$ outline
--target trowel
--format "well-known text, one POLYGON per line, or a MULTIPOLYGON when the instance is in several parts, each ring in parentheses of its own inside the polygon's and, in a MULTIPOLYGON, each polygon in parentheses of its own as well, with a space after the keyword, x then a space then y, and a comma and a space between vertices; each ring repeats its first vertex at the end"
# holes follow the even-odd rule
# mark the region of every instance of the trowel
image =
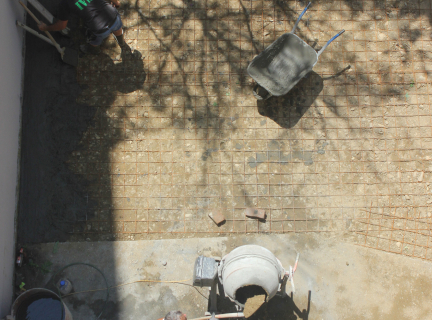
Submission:
MULTIPOLYGON (((21 27, 25 30, 35 35, 54 46, 60 54, 63 61, 64 62, 71 65, 75 67, 78 65, 78 59, 79 55, 77 51, 73 49, 65 47, 61 47, 54 39, 48 31, 44 31, 48 38, 40 34, 36 31, 30 28, 24 24, 16 20, 16 24, 21 27)), ((27 13, 31 15, 38 25, 41 23, 39 19, 20 1, 18 2, 23 6, 27 13)))

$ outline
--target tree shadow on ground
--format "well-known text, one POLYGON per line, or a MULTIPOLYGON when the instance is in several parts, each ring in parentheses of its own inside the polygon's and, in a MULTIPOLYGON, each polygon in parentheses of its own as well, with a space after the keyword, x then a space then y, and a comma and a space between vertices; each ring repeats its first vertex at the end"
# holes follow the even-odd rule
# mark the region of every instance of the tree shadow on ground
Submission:
POLYGON ((135 91, 141 89, 146 79, 146 73, 144 70, 144 64, 142 58, 142 54, 136 50, 132 51, 130 47, 126 46, 121 52, 121 61, 114 62, 109 55, 104 53, 89 58, 82 61, 82 69, 84 72, 79 77, 79 83, 86 85, 86 89, 83 95, 84 97, 92 99, 98 99, 97 102, 101 105, 107 105, 100 100, 103 96, 104 99, 113 100, 119 93, 130 93, 135 91))
MULTIPOLYGON (((220 147, 214 147, 244 130, 234 121, 240 117, 241 108, 230 108, 243 103, 242 91, 250 89, 246 69, 250 59, 284 32, 289 31, 307 1, 301 1, 300 7, 293 1, 270 1, 258 5, 253 1, 242 1, 234 10, 224 2, 183 1, 163 3, 148 3, 134 0, 124 7, 125 21, 129 19, 126 38, 136 39, 148 61, 147 85, 140 91, 141 97, 126 94, 139 87, 140 80, 145 74, 137 58, 135 69, 126 67, 126 60, 119 63, 113 62, 107 55, 100 58, 85 58, 86 67, 78 72, 80 83, 89 85, 84 94, 84 104, 98 107, 82 111, 96 124, 83 134, 80 130, 77 138, 89 143, 76 148, 75 137, 69 139, 61 134, 54 137, 61 143, 72 143, 70 150, 82 152, 70 161, 66 154, 62 160, 76 163, 76 179, 84 178, 73 200, 81 204, 68 217, 86 216, 80 206, 85 206, 89 198, 101 204, 92 209, 100 214, 98 231, 110 232, 113 227, 107 223, 113 211, 112 202, 126 199, 128 207, 138 209, 148 199, 135 197, 132 193, 125 192, 119 196, 112 196, 116 191, 111 190, 111 181, 123 179, 124 172, 113 170, 121 165, 111 161, 110 155, 116 144, 127 140, 131 145, 143 137, 155 141, 150 134, 160 129, 159 124, 152 127, 151 118, 162 116, 174 118, 172 122, 180 142, 188 129, 195 130, 202 144, 203 159, 220 147), (137 112, 144 105, 157 112, 146 118, 137 112), (180 113, 169 112, 171 107, 183 108, 180 113)), ((365 47, 372 51, 375 42, 355 40, 361 49, 350 47, 349 32, 340 39, 348 39, 331 45, 334 51, 322 56, 322 63, 329 65, 324 74, 340 69, 340 61, 351 62, 355 67, 354 72, 334 80, 335 91, 339 95, 353 85, 358 87, 357 96, 350 94, 347 98, 353 116, 363 105, 362 96, 370 96, 371 104, 382 104, 380 94, 388 101, 392 97, 406 100, 405 91, 410 88, 409 80, 396 85, 390 81, 377 84, 377 77, 384 79, 394 75, 388 62, 371 60, 368 53, 366 66, 365 47), (377 70, 375 74, 370 74, 368 70, 377 70)), ((258 107, 261 114, 274 120, 283 128, 290 128, 298 122, 316 98, 309 95, 307 85, 295 95, 295 90, 284 97, 274 97, 258 107)), ((341 130, 358 130, 360 125, 353 126, 354 121, 348 121, 345 105, 340 105, 332 94, 322 97, 328 114, 335 117, 324 118, 318 107, 315 116, 318 125, 303 130, 319 129, 324 132, 330 121, 337 117, 342 120, 338 125, 341 130)), ((52 198, 58 203, 56 212, 71 211, 71 192, 65 189, 64 193, 56 192, 52 198)), ((299 35, 309 43, 318 39, 317 29, 312 27, 313 33, 308 32, 309 24, 306 16, 299 26, 299 35)), ((311 9, 311 25, 330 31, 321 15, 314 17, 311 9)), ((353 7, 346 14, 359 14, 361 9, 373 19, 371 8, 353 7)), ((360 121, 377 120, 372 107, 368 108, 360 121)), ((299 138, 294 130, 282 130, 280 138, 299 138)), ((55 119, 59 125, 73 126, 78 115, 72 120, 55 119)), ((206 177, 212 162, 200 166, 202 176, 206 177)), ((81 230, 95 231, 94 226, 84 222, 81 230)), ((366 22, 355 26, 369 33, 366 22)), ((412 26, 407 29, 415 35, 419 35, 419 29, 412 26)), ((403 44, 401 54, 407 55, 410 47, 403 44)), ((321 2, 325 9, 334 2, 321 2)), ((70 228, 69 220, 65 220, 65 229, 70 228)), ((397 9, 398 1, 392 1, 392 6, 397 9)), ((207 183, 204 177, 200 183, 207 183)), ((161 129, 169 128, 168 124, 161 129)))

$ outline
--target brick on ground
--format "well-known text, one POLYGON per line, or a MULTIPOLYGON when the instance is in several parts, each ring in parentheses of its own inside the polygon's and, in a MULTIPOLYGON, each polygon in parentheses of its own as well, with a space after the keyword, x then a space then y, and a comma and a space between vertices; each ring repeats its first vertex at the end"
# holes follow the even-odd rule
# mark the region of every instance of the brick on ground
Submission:
POLYGON ((219 226, 221 224, 225 221, 225 218, 221 211, 222 210, 216 209, 209 213, 209 217, 215 222, 215 224, 219 226))
POLYGON ((245 213, 246 217, 252 218, 255 219, 265 220, 266 216, 266 214, 265 210, 261 209, 253 208, 246 208, 245 213))

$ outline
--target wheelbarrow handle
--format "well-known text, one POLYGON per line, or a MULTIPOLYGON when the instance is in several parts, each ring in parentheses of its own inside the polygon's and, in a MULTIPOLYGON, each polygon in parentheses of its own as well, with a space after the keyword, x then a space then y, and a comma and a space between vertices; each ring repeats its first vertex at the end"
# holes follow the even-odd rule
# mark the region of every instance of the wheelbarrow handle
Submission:
POLYGON ((291 32, 292 33, 294 34, 297 27, 299 23, 303 16, 306 12, 310 6, 311 4, 311 2, 309 2, 303 11, 298 18, 291 32))
POLYGON ((320 56, 323 51, 327 48, 329 44, 345 32, 345 30, 343 30, 341 31, 329 40, 323 47, 324 48, 321 48, 317 54, 318 58, 320 56))

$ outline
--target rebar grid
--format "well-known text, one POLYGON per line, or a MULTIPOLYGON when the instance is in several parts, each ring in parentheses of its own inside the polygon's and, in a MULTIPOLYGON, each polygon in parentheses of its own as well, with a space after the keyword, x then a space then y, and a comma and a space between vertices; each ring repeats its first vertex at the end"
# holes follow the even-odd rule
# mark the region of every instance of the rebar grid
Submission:
POLYGON ((432 223, 431 212, 414 207, 401 207, 397 208, 393 208, 390 214, 385 214, 384 210, 372 212, 372 208, 368 210, 364 210, 364 218, 360 218, 356 220, 356 225, 353 229, 358 236, 358 244, 362 246, 380 250, 428 260, 432 260, 431 223, 432 223))
POLYGON ((80 83, 88 86, 81 96, 82 102, 97 108, 94 126, 85 133, 81 150, 73 153, 69 162, 71 169, 89 182, 88 195, 95 214, 73 228, 72 234, 95 239, 139 239, 153 235, 162 237, 191 235, 266 232, 317 232, 354 231, 372 238, 367 228, 375 226, 355 217, 355 213, 375 202, 377 208, 397 208, 409 205, 425 211, 432 202, 429 187, 432 177, 429 164, 432 136, 430 101, 431 83, 428 77, 432 49, 430 32, 432 12, 429 1, 410 1, 406 4, 396 1, 315 1, 299 27, 298 35, 317 50, 341 28, 347 31, 324 52, 311 75, 302 81, 286 96, 258 103, 252 95, 252 81, 246 73, 247 65, 254 56, 291 28, 306 2, 290 1, 141 1, 129 3, 122 14, 129 44, 141 55, 121 56, 111 39, 104 48, 110 59, 88 57, 79 63, 78 76, 80 83), (245 207, 265 208, 268 217, 265 223, 247 220, 244 216, 245 207), (219 228, 206 216, 214 208, 220 208, 228 220, 219 228))

